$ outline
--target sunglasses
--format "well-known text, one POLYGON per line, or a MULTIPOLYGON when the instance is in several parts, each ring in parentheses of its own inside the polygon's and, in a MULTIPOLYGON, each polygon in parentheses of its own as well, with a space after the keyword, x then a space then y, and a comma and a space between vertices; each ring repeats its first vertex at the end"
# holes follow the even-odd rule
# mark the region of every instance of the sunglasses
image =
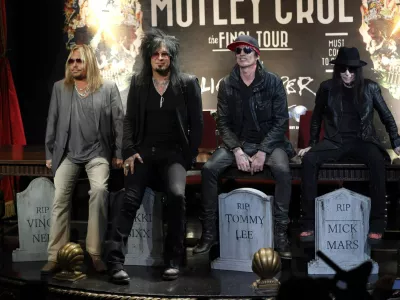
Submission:
POLYGON ((355 73, 355 72, 357 68, 357 67, 340 66, 339 66, 339 68, 338 68, 340 73, 345 73, 348 69, 349 73, 355 73))
POLYGON ((161 58, 166 59, 170 57, 170 54, 167 52, 156 52, 154 53, 153 53, 151 57, 152 59, 156 59, 160 58, 161 55, 161 58))
POLYGON ((75 63, 76 62, 78 64, 82 64, 83 62, 83 60, 79 58, 75 59, 70 58, 68 61, 68 64, 71 65, 75 63))
POLYGON ((245 54, 250 54, 253 50, 254 49, 248 46, 243 46, 245 47, 237 47, 235 50, 236 54, 241 54, 242 50, 243 50, 245 54))

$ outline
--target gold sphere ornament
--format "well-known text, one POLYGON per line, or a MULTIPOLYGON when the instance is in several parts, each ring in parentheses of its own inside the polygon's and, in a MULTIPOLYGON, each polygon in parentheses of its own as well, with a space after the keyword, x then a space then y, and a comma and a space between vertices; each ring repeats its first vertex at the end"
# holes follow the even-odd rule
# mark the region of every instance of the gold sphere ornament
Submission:
POLYGON ((70 242, 65 245, 58 251, 57 258, 57 262, 62 270, 54 276, 54 279, 65 281, 74 281, 85 278, 87 276, 81 272, 81 267, 84 261, 84 253, 80 245, 75 243, 70 242))
POLYGON ((271 248, 261 248, 254 254, 252 262, 252 268, 253 272, 257 274, 261 278, 253 283, 253 287, 258 291, 264 294, 275 294, 279 288, 280 284, 279 280, 274 277, 280 272, 281 268, 281 259, 278 253, 271 248))

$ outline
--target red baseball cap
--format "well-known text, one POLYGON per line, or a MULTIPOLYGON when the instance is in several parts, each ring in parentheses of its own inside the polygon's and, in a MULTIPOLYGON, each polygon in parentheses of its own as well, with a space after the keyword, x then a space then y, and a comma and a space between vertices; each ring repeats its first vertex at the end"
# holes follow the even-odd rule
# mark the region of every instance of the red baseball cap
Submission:
POLYGON ((257 39, 254 38, 248 35, 239 35, 232 43, 227 46, 228 49, 232 51, 235 51, 238 46, 242 46, 243 45, 252 47, 259 56, 260 54, 260 52, 258 43, 257 39))

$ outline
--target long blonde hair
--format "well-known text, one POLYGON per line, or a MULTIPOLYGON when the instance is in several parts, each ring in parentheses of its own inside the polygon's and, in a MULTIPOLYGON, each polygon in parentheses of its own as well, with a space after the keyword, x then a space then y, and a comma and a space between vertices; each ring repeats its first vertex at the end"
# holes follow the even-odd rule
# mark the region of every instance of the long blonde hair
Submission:
POLYGON ((65 85, 72 87, 74 84, 74 79, 70 71, 68 61, 71 57, 74 51, 80 51, 81 59, 83 60, 83 64, 86 69, 86 77, 88 84, 89 89, 92 93, 99 89, 103 83, 103 79, 100 73, 95 55, 91 47, 84 45, 77 45, 73 46, 67 59, 65 66, 65 85))

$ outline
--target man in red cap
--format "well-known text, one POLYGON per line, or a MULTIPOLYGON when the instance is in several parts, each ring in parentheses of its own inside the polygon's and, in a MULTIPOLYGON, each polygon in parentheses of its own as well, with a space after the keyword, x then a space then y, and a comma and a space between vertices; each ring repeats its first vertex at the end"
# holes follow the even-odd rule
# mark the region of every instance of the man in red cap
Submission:
POLYGON ((285 134, 288 128, 289 119, 286 93, 280 77, 266 70, 259 61, 260 51, 257 40, 251 36, 241 35, 232 43, 227 48, 235 53, 236 64, 231 73, 222 80, 219 86, 217 111, 218 115, 217 124, 224 145, 215 151, 202 170, 202 211, 201 215, 202 227, 202 237, 192 253, 197 254, 207 252, 217 241, 216 216, 217 212, 218 190, 217 184, 219 176, 232 164, 236 164, 239 170, 253 174, 257 172, 262 172, 266 164, 270 168, 276 180, 274 207, 275 235, 275 248, 282 258, 291 258, 290 245, 287 236, 287 229, 289 221, 288 213, 291 194, 291 175, 288 160, 296 154, 285 134))

